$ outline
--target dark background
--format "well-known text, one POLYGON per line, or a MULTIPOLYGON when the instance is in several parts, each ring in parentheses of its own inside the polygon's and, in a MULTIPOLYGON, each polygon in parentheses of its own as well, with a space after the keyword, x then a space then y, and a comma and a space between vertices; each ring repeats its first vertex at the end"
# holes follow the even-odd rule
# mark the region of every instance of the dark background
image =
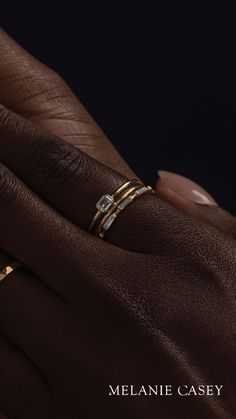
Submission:
POLYGON ((38 2, 26 7, 8 2, 1 10, 1 25, 29 51, 41 60, 58 71, 66 80, 118 149, 134 169, 146 182, 155 184, 157 168, 173 171, 194 179, 211 192, 219 203, 236 214, 235 171, 235 161, 234 146, 236 134, 235 121, 235 33, 235 14, 223 3, 205 6, 193 6, 191 2, 157 2, 133 2, 124 5, 120 2, 86 0, 74 2, 67 1, 55 8, 49 4, 45 7, 38 2))

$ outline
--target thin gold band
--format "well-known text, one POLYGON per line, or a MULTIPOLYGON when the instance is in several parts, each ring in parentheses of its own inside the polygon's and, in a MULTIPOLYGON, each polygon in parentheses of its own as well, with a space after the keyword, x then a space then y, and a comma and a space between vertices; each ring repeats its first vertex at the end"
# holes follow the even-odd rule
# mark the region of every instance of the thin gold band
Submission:
POLYGON ((2 270, 1 272, 0 270, 0 282, 2 282, 7 275, 11 274, 11 273, 22 265, 22 263, 18 261, 14 261, 12 262, 3 269, 2 270))
POLYGON ((119 187, 112 196, 114 197, 112 198, 115 198, 129 186, 135 183, 137 184, 137 183, 141 184, 141 182, 137 179, 133 179, 129 181, 128 181, 124 184, 119 187))
MULTIPOLYGON (((110 197, 114 200, 126 189, 130 186, 135 184, 138 185, 142 185, 142 183, 137 179, 133 179, 126 182, 117 189, 110 197)), ((89 226, 88 231, 89 232, 91 232, 94 227, 96 223, 103 213, 102 214, 101 210, 98 210, 92 220, 89 226)))
POLYGON ((136 190, 141 188, 140 184, 136 184, 138 185, 132 187, 127 191, 113 204, 111 208, 105 215, 102 219, 98 226, 96 230, 95 235, 99 235, 102 228, 107 219, 111 216, 111 214, 115 212, 116 209, 122 201, 132 194, 136 190))
POLYGON ((107 227, 108 228, 104 228, 105 224, 105 221, 100 223, 100 230, 95 233, 101 238, 104 238, 105 235, 117 217, 133 200, 146 193, 150 192, 154 194, 155 193, 153 189, 149 186, 141 188, 136 188, 135 191, 127 196, 123 198, 123 196, 120 200, 120 201, 116 207, 115 211, 111 211, 111 213, 107 218, 106 216, 106 220, 109 220, 109 217, 111 217, 111 221, 107 227), (143 192, 139 193, 138 192, 143 188, 143 192), (122 203, 124 203, 123 207, 122 203))

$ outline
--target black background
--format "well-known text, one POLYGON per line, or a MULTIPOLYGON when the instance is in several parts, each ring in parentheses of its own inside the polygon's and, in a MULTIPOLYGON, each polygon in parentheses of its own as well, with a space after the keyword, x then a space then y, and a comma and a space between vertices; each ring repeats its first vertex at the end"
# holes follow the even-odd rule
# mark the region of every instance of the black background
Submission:
POLYGON ((43 5, 38 2, 26 7, 8 2, 1 10, 1 24, 17 41, 38 58, 58 71, 66 80, 118 149, 134 169, 147 183, 155 184, 156 170, 160 168, 176 172, 192 178, 211 192, 219 203, 236 214, 235 183, 235 163, 234 146, 236 130, 235 125, 235 54, 234 13, 224 3, 205 6, 194 5, 190 2, 158 2, 128 3, 86 0, 74 2, 67 1, 55 6, 43 5))

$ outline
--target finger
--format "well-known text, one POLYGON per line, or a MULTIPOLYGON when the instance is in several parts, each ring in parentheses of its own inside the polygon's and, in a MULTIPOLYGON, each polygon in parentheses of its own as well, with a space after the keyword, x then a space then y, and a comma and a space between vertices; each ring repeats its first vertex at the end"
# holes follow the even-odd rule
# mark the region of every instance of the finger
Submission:
POLYGON ((122 173, 127 176, 134 176, 131 170, 104 134, 72 92, 66 83, 54 72, 38 61, 17 44, 17 43, 0 28, 0 102, 10 109, 32 121, 47 130, 73 144, 94 158, 122 173))
POLYGON ((52 405, 51 394, 42 376, 39 371, 24 354, 23 352, 5 338, 1 336, 0 337, 0 404, 2 412, 4 413, 3 418, 26 419, 32 419, 33 416, 36 419, 41 418, 50 419, 52 412, 52 405))
MULTIPOLYGON (((35 289, 34 295, 31 291, 31 281, 25 282, 22 287, 23 296, 21 299, 20 280, 18 288, 14 288, 16 278, 13 273, 0 284, 6 288, 1 290, 3 294, 0 303, 0 321, 4 322, 4 326, 36 359, 41 367, 46 369, 52 379, 59 376, 53 367, 69 361, 62 356, 70 352, 70 360, 78 359, 78 336, 74 336, 75 331, 72 323, 67 324, 64 315, 66 309, 68 315, 68 305, 80 312, 93 313, 99 313, 99 304, 104 311, 104 303, 110 302, 109 307, 115 306, 115 310, 133 311, 133 306, 127 308, 127 300, 132 289, 139 290, 142 282, 146 280, 140 272, 140 264, 143 264, 141 255, 134 256, 88 234, 66 220, 36 196, 12 174, 6 168, 0 167, 0 247, 27 266, 54 290, 64 297, 66 301, 65 310, 58 311, 55 302, 42 294, 44 289, 35 289), (17 317, 21 319, 21 324, 25 322, 26 328, 22 330, 17 330, 17 324, 12 320, 17 317), (129 278, 127 270, 127 259, 133 276, 129 278), (7 306, 13 304, 13 313, 7 310, 7 306), (50 361, 54 357, 58 362, 53 363, 50 368, 50 361), (53 348, 57 348, 58 354, 52 354, 53 348), (35 340, 35 344, 32 340, 31 333, 35 340), (88 308, 88 300, 92 308, 88 308), (50 318, 50 326, 46 325, 50 318), (44 333, 53 337, 43 336, 44 333), (54 340, 54 335, 60 342, 54 340), (29 306, 32 311, 28 314, 29 306), (27 327, 29 336, 27 338, 27 327), (40 314, 41 318, 36 317, 40 314)), ((77 330, 82 332, 86 336, 83 318, 79 316, 82 320, 77 322, 77 330)), ((82 340, 80 347, 82 360, 87 359, 86 353, 87 349, 82 340)), ((86 368, 91 368, 86 363, 86 368)))
MULTIPOLYGON (((1 161, 47 202, 74 223, 87 230, 96 212, 96 204, 102 195, 116 191, 128 179, 99 163, 71 145, 49 134, 37 129, 18 116, 4 108, 0 112, 0 147, 1 161)), ((156 219, 164 209, 161 203, 154 199, 151 194, 145 194, 133 202, 121 213, 107 235, 107 240, 121 247, 139 251, 149 251, 156 240, 156 219)))
POLYGON ((232 215, 218 206, 213 197, 204 189, 194 182, 182 176, 166 171, 158 171, 159 177, 156 187, 157 196, 161 198, 184 213, 213 226, 227 235, 236 239, 236 218, 232 215))
MULTIPOLYGON (((62 330, 66 331, 69 327, 64 327, 66 322, 65 311, 65 306, 62 300, 54 293, 41 281, 30 273, 25 267, 20 267, 5 277, 0 286, 0 329, 7 333, 14 343, 24 351, 30 359, 33 359, 42 370, 48 373, 51 369, 51 364, 50 359, 58 357, 58 362, 61 362, 61 352, 65 338, 65 332, 62 336, 62 330), (59 351, 55 351, 58 346, 59 351), (58 341, 62 343, 59 346, 58 341)), ((13 259, 8 256, 0 253, 0 271, 13 259)))
POLYGON ((99 278, 101 273, 107 269, 108 259, 110 267, 118 264, 119 256, 126 257, 126 252, 119 250, 102 240, 98 241, 94 236, 88 234, 62 217, 35 195, 7 169, 1 165, 0 172, 0 247, 7 253, 12 255, 30 268, 54 290, 66 299, 82 294, 87 287, 91 278, 95 281, 99 278), (96 260, 96 269, 94 273, 94 260, 96 260))

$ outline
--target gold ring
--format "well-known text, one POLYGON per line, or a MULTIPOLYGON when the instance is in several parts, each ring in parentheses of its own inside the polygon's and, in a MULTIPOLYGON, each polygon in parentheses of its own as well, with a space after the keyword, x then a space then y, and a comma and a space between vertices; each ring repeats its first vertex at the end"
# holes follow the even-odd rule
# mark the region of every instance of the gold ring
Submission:
POLYGON ((11 274, 11 273, 22 265, 22 263, 18 261, 14 261, 12 262, 3 269, 0 272, 0 282, 2 282, 7 275, 11 274))
POLYGON ((121 186, 111 195, 107 194, 102 196, 96 205, 97 211, 91 222, 88 230, 89 232, 93 231, 96 236, 103 238, 121 211, 122 211, 135 199, 144 194, 148 192, 154 193, 153 189, 149 186, 145 186, 138 179, 134 179, 124 183, 122 186, 121 186))
POLYGON ((136 185, 143 186, 141 182, 137 179, 133 179, 126 182, 117 189, 112 195, 108 194, 102 196, 99 200, 96 205, 97 211, 90 224, 87 232, 91 232, 95 225, 98 221, 100 217, 108 212, 115 202, 115 200, 121 193, 126 191, 129 187, 136 185))
POLYGON ((144 194, 150 192, 154 194, 155 193, 153 189, 149 186, 144 186, 137 188, 129 194, 121 198, 110 212, 110 214, 105 216, 101 222, 96 232, 96 233, 100 238, 104 238, 105 235, 110 228, 113 223, 116 219, 119 214, 134 200, 144 194))
MULTIPOLYGON (((139 189, 143 188, 144 187, 139 185, 141 184, 139 184, 129 188, 128 190, 124 192, 120 198, 112 205, 110 209, 104 216, 98 226, 96 230, 95 235, 99 235, 100 232, 103 226, 110 222, 110 217, 114 212, 116 208, 134 192, 139 189)), ((111 220, 113 218, 112 216, 111 220)))

